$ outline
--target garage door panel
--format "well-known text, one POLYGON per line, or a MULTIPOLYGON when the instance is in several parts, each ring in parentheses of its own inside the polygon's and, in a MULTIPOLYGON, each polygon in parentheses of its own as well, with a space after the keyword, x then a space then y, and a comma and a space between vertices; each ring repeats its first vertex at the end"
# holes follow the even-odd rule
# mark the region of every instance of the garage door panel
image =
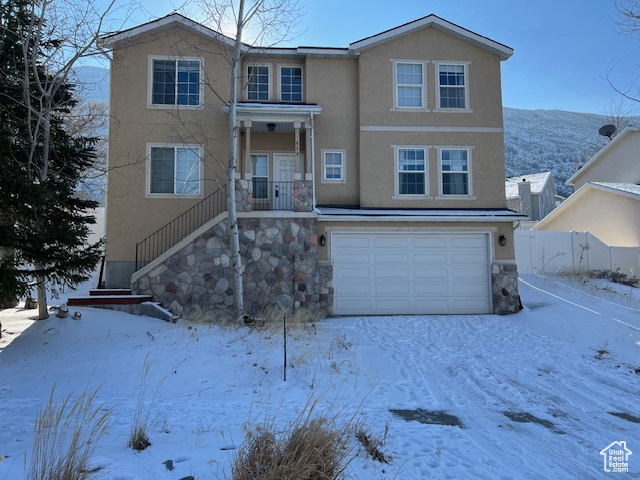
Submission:
POLYGON ((409 254, 405 253, 401 253, 397 254, 385 252, 383 253, 378 253, 374 254, 374 260, 375 264, 382 265, 386 265, 388 264, 393 265, 397 265, 408 264, 410 259, 409 254))
POLYGON ((417 279, 445 280, 449 279, 450 274, 450 270, 447 266, 441 267, 440 266, 436 267, 435 266, 424 269, 414 269, 414 278, 417 279))
POLYGON ((446 237, 426 237, 422 236, 420 237, 413 237, 412 243, 414 248, 425 249, 429 249, 441 250, 447 248, 448 241, 446 237))
POLYGON ((414 291, 416 295, 448 295, 449 291, 449 284, 441 282, 437 282, 424 283, 420 282, 414 284, 414 291))
POLYGON ((376 294, 408 294, 412 293, 412 285, 408 282, 403 283, 399 282, 386 282, 382 283, 375 283, 374 290, 376 294))
POLYGON ((409 246, 409 238, 399 237, 377 237, 373 237, 373 248, 380 249, 407 249, 409 246))
POLYGON ((377 298, 374 302, 375 309, 381 312, 388 313, 395 313, 399 312, 404 313, 410 312, 412 309, 412 299, 410 298, 394 297, 396 298, 377 298))
POLYGON ((332 236, 332 263, 334 270, 334 313, 339 314, 413 314, 488 313, 490 309, 490 291, 487 234, 419 233, 377 233, 335 232, 332 236))
POLYGON ((414 265, 424 266, 439 265, 446 265, 448 262, 448 258, 446 254, 440 253, 413 253, 413 261, 414 265))
POLYGON ((343 249, 357 249, 368 248, 370 243, 370 238, 367 236, 344 236, 335 236, 333 246, 343 249))
POLYGON ((467 237, 455 237, 451 238, 451 246, 454 248, 475 248, 481 251, 486 248, 486 240, 484 237, 474 236, 469 236, 467 237))
POLYGON ((485 267, 486 265, 486 257, 478 253, 468 253, 454 253, 451 255, 452 265, 471 266, 477 266, 479 265, 485 267))
POLYGON ((364 282, 350 282, 342 286, 341 289, 345 296, 358 295, 364 295, 368 296, 372 292, 371 288, 371 284, 368 282, 362 281, 364 282))
POLYGON ((347 263, 350 265, 370 265, 371 261, 370 255, 367 253, 349 252, 351 253, 340 253, 336 255, 335 259, 335 263, 341 265, 347 263))

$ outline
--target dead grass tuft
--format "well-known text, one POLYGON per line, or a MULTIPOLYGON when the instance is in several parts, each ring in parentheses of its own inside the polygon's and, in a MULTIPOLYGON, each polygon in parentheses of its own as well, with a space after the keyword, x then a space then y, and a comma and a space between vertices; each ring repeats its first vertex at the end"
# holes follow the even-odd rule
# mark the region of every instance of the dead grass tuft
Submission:
POLYGON ((391 424, 388 421, 385 425, 385 432, 381 435, 377 435, 367 431, 367 429, 363 426, 359 426, 356 430, 356 437, 367 453, 372 459, 381 463, 389 464, 391 460, 391 456, 383 451, 386 444, 386 438, 391 424))
POLYGON ((54 385, 47 404, 37 415, 34 428, 35 435, 31 462, 27 477, 28 480, 86 480, 96 469, 91 469, 90 461, 99 440, 108 428, 111 409, 105 410, 102 405, 94 405, 98 389, 89 394, 86 390, 73 402, 70 395, 58 405, 54 403, 54 385))
POLYGON ((353 448, 350 441, 353 428, 350 422, 345 425, 340 425, 336 416, 312 416, 317 401, 306 407, 300 415, 281 431, 276 428, 274 419, 268 420, 264 424, 248 428, 246 439, 235 457, 232 467, 232 480, 255 480, 310 479, 327 480, 342 479, 346 469, 353 457, 353 448))

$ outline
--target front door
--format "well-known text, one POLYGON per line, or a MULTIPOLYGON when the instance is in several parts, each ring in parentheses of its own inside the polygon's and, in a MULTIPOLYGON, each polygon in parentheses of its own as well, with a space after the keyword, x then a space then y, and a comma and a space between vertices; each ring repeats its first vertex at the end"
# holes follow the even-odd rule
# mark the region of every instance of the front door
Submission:
POLYGON ((274 154, 274 178, 272 195, 273 201, 273 210, 288 210, 293 211, 294 207, 294 198, 293 193, 294 177, 296 168, 295 163, 295 154, 274 154))

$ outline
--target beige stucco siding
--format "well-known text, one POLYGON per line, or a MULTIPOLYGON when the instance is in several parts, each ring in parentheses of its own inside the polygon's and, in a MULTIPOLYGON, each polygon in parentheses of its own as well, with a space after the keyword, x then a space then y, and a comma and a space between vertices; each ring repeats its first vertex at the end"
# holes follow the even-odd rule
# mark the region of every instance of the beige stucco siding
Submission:
POLYGON ((358 68, 356 59, 332 59, 308 58, 306 66, 308 95, 307 100, 312 103, 316 103, 322 107, 322 114, 314 118, 316 194, 317 203, 321 205, 357 205, 359 201, 359 165, 358 124, 358 68), (322 149, 332 149, 345 150, 346 179, 345 183, 329 183, 322 180, 322 149))
POLYGON ((617 145, 612 145, 610 150, 603 152, 601 158, 591 165, 583 168, 574 182, 574 188, 577 190, 586 183, 591 182, 630 183, 640 184, 640 132, 629 132, 617 145))
POLYGON ((506 202, 505 195, 503 149, 503 133, 441 133, 409 132, 364 132, 360 133, 361 162, 360 183, 360 203, 362 207, 407 208, 505 208, 506 202), (426 195, 419 198, 396 195, 396 163, 394 146, 403 147, 426 147, 427 189, 426 195), (468 148, 470 157, 470 196, 452 198, 441 195, 438 147, 468 148))
POLYGON ((631 247, 640 246, 640 201, 621 194, 616 194, 593 188, 589 189, 569 203, 565 203, 546 218, 545 222, 538 225, 537 229, 556 231, 588 231, 605 243, 612 246, 631 247))
POLYGON ((108 193, 107 204, 107 261, 133 261, 135 253, 135 244, 186 210, 219 187, 215 177, 226 183, 223 165, 228 161, 228 136, 227 117, 222 111, 222 105, 214 90, 224 98, 229 92, 229 67, 223 55, 215 54, 220 48, 209 40, 181 29, 163 33, 159 38, 150 37, 128 47, 115 50, 111 70, 111 91, 119 93, 111 97, 111 108, 108 193), (183 197, 151 198, 147 192, 147 157, 149 144, 185 144, 202 146, 204 179, 202 193, 199 197, 183 197), (202 58, 203 68, 203 106, 198 108, 172 107, 166 108, 148 107, 150 57, 202 58), (205 59, 203 52, 210 52, 205 59))
POLYGON ((515 257, 513 247, 513 230, 511 222, 417 222, 381 222, 341 221, 322 220, 318 224, 318 235, 325 235, 327 245, 318 247, 320 260, 328 261, 330 254, 330 231, 343 231, 400 232, 404 231, 408 233, 415 232, 431 232, 435 233, 446 232, 464 233, 469 232, 483 232, 490 233, 492 237, 491 253, 490 260, 495 261, 513 261, 515 257), (506 246, 499 246, 498 239, 503 234, 507 240, 506 246))
POLYGON ((503 127, 500 75, 500 61, 498 57, 470 44, 432 28, 427 28, 406 36, 401 37, 362 52, 359 59, 360 93, 360 125, 431 125, 482 126, 503 127), (436 64, 449 63, 466 63, 468 67, 469 109, 474 113, 467 113, 436 111, 436 64), (394 60, 410 62, 425 62, 426 111, 418 110, 411 111, 394 109, 394 60))

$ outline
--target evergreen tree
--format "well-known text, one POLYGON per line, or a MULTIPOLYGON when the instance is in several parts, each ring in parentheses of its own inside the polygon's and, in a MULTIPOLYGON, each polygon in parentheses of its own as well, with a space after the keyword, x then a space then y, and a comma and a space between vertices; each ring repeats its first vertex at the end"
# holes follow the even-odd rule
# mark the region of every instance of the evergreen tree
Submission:
POLYGON ((90 224, 95 223, 95 218, 87 215, 86 211, 97 206, 97 202, 80 199, 75 193, 82 172, 91 167, 95 158, 95 138, 70 135, 65 129, 63 118, 75 104, 72 85, 59 75, 53 74, 46 66, 51 53, 61 47, 61 40, 54 37, 34 15, 33 7, 39 0, 7 0, 0 5, 0 305, 25 295, 37 287, 40 310, 39 319, 47 318, 45 287, 46 281, 54 292, 58 287, 73 287, 87 280, 100 258, 103 244, 86 245, 90 224))

